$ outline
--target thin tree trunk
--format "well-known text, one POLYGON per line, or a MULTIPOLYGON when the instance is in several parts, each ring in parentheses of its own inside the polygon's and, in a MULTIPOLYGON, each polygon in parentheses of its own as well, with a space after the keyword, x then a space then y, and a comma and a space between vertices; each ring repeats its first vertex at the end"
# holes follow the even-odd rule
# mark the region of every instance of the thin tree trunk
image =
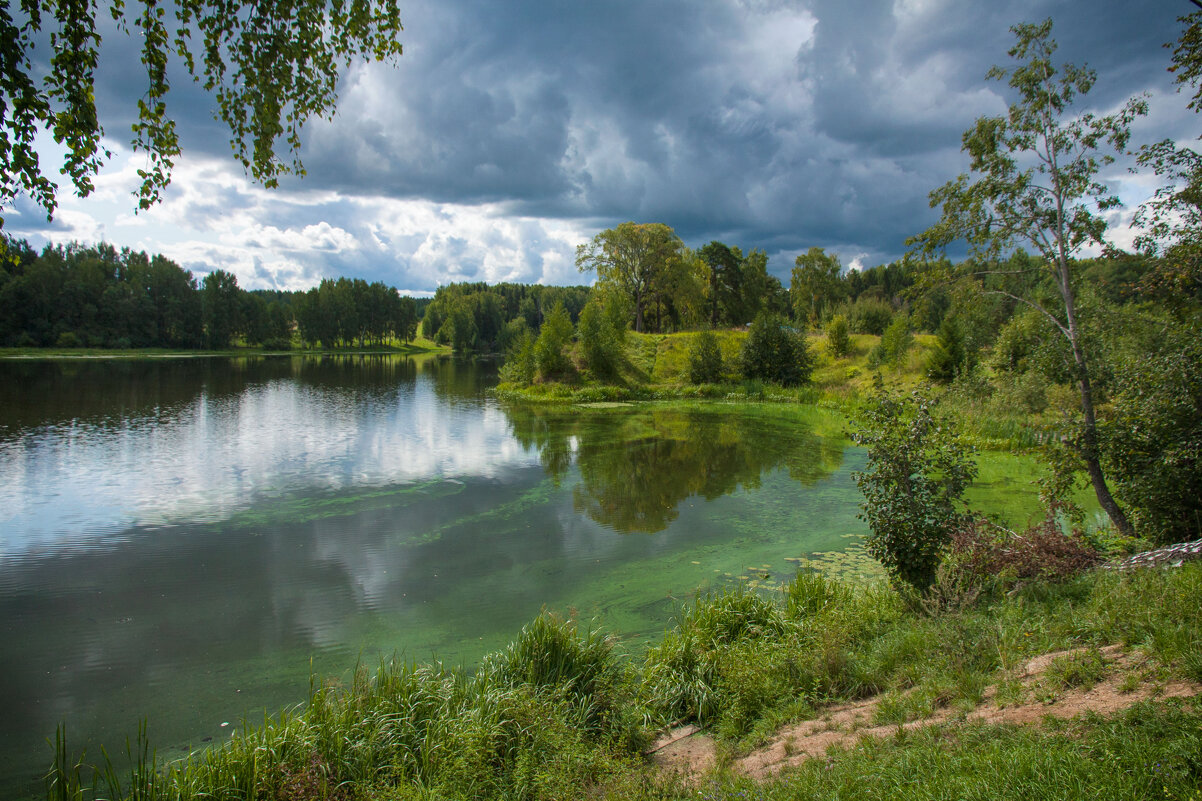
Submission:
POLYGON ((1045 125, 1044 138, 1048 163, 1050 167, 1056 205, 1056 277, 1064 305, 1069 339, 1075 364, 1084 420, 1080 454, 1083 460, 1097 499, 1115 527, 1124 537, 1134 537, 1134 531, 1127 517, 1110 492, 1100 461, 1096 415, 1093 402, 1091 380, 1077 317, 1068 261, 1066 220, 1064 206, 1064 196, 1055 144, 1054 127, 1049 120, 1045 125))
POLYGON ((1092 395, 1092 387, 1084 350, 1081 344, 1074 299, 1067 271, 1067 266, 1062 260, 1060 274, 1060 290, 1065 303, 1070 343, 1076 368, 1084 421, 1080 454, 1085 464, 1093 488, 1098 501, 1118 531, 1126 537, 1134 537, 1134 530, 1127 517, 1110 492, 1100 462, 1096 415, 1092 395))
POLYGON ((718 279, 716 267, 711 266, 711 278, 710 282, 711 294, 711 329, 716 329, 718 325, 718 279))

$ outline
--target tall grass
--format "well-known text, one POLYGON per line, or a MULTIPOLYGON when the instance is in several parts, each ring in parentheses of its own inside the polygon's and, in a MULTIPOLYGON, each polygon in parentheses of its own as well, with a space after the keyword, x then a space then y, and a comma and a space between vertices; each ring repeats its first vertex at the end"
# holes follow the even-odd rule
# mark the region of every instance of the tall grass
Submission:
POLYGON ((449 797, 552 798, 565 780, 580 784, 611 772, 643 744, 627 668, 614 652, 613 641, 593 631, 579 633, 574 623, 545 614, 526 627, 509 648, 487 659, 474 676, 439 665, 415 665, 389 659, 373 673, 360 666, 345 686, 335 682, 313 683, 308 703, 252 725, 244 720, 228 742, 164 767, 155 766, 142 729, 130 779, 122 782, 107 755, 93 773, 107 786, 106 796, 83 790, 84 761, 71 759, 61 730, 46 795, 55 801, 81 801, 89 797, 121 801, 225 799, 248 801, 285 798, 341 799, 365 791, 396 794, 419 788, 449 797))
MULTIPOLYGON (((1202 563, 1170 571, 1092 572, 1068 580, 993 587, 972 604, 949 612, 909 604, 886 586, 848 587, 809 570, 772 596, 741 588, 712 593, 682 607, 673 626, 637 665, 621 653, 612 638, 550 614, 539 615, 506 649, 485 658, 473 676, 438 664, 418 665, 388 659, 372 672, 360 665, 346 682, 313 682, 308 703, 253 724, 244 720, 226 743, 165 766, 157 765, 144 727, 127 749, 132 768, 122 777, 104 753, 98 769, 71 754, 64 729, 59 729, 45 796, 52 801, 359 799, 659 797, 697 797, 697 790, 644 775, 638 756, 652 728, 692 719, 733 743, 752 744, 786 720, 811 716, 826 702, 883 693, 879 721, 899 724, 948 705, 976 706, 989 683, 1002 683, 1032 656, 1087 645, 1086 657, 1062 660, 1056 668, 1065 687, 1096 680, 1104 670, 1093 647, 1119 642, 1144 650, 1161 676, 1202 677, 1202 563)), ((1090 753, 1151 729, 1163 730, 1150 754, 1196 745, 1202 735, 1202 710, 1196 706, 1175 711, 1149 707, 1118 722, 1095 721, 1080 732, 1042 733, 960 726, 894 743, 867 744, 758 791, 772 798, 894 797, 903 790, 908 761, 919 774, 962 788, 951 795, 1012 797, 1000 766, 1011 760, 1027 771, 1031 798, 1058 787, 1049 776, 1061 772, 1081 791, 1056 797, 1088 797, 1087 788, 1103 787, 1102 798, 1147 787, 1148 769, 1123 756, 1132 778, 1111 781, 1095 757, 1073 753, 1074 737, 1090 753), (971 786, 970 772, 938 764, 935 742, 942 742, 986 778, 971 786), (978 754, 976 742, 994 744, 978 754)), ((1172 793, 1202 777, 1196 749, 1193 762, 1172 756, 1172 793)), ((714 798, 736 798, 746 785, 719 781, 708 790, 714 798)))

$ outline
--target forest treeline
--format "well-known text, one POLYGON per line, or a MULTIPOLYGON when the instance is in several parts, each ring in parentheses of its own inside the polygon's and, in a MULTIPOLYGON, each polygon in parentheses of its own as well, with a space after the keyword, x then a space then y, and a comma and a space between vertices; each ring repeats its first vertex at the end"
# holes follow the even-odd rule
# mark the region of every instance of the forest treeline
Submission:
POLYGON ((430 301, 403 296, 393 287, 360 279, 327 279, 308 291, 243 290, 232 273, 217 269, 200 280, 164 256, 101 245, 46 246, 39 254, 23 241, 6 241, 7 258, 0 260, 0 345, 11 347, 225 349, 237 344, 284 350, 300 343, 313 347, 362 347, 394 341, 409 342, 415 338, 422 309, 430 301))
MULTIPOLYGON (((411 298, 382 283, 346 278, 327 279, 308 291, 243 290, 233 275, 219 269, 200 280, 166 257, 103 245, 48 246, 39 253, 22 241, 9 241, 9 259, 0 261, 0 345, 11 347, 53 347, 223 349, 238 344, 283 350, 295 346, 350 347, 412 341, 418 334, 461 352, 507 352, 527 333, 537 337, 548 314, 561 303, 574 326, 594 293, 598 304, 619 306, 623 326, 638 330, 636 301, 643 302, 642 330, 652 333, 747 325, 761 312, 772 313, 800 328, 824 328, 835 316, 845 318, 851 332, 882 335, 896 316, 905 315, 909 329, 935 333, 949 315, 963 331, 970 353, 989 345, 1016 310, 1016 302, 974 297, 997 282, 940 286, 920 293, 914 289, 928 264, 900 261, 857 271, 843 267, 836 256, 814 247, 797 259, 788 288, 767 272, 764 252, 713 242, 694 252, 680 244, 664 263, 649 265, 644 294, 625 293, 619 281, 599 279, 596 287, 461 283, 440 287, 433 298, 411 298)), ((1139 279, 1148 269, 1147 259, 1122 256, 1085 262, 1085 279, 1103 301, 1119 304, 1149 299, 1139 279)), ((1025 265, 1033 259, 1019 252, 1006 265, 1011 269, 1025 265)))

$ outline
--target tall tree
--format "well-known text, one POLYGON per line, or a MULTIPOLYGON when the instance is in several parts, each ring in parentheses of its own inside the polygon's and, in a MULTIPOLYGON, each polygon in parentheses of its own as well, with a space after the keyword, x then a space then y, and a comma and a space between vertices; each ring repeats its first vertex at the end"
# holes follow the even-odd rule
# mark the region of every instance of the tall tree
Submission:
POLYGON ((590 243, 577 247, 576 265, 581 272, 596 271, 599 285, 607 291, 615 291, 630 302, 634 311, 634 330, 643 332, 646 307, 654 292, 659 288, 660 280, 669 269, 673 260, 680 260, 684 244, 670 227, 661 223, 641 224, 627 222, 598 233, 590 243))
POLYGON ((241 330, 243 321, 242 316, 241 290, 234 275, 222 270, 217 270, 206 275, 201 284, 201 293, 204 323, 210 348, 219 349, 228 348, 235 333, 241 330))
MULTIPOLYGON (((159 200, 180 150, 175 121, 167 114, 170 64, 183 69, 216 98, 216 117, 228 127, 233 155, 254 178, 273 187, 282 173, 304 174, 299 155, 301 129, 308 118, 329 116, 334 110, 340 73, 356 58, 392 62, 401 54, 399 9, 396 0, 292 0, 282 3, 241 0, 181 0, 165 5, 153 0, 133 0, 103 5, 122 34, 136 37, 147 79, 131 102, 135 107, 132 148, 148 155, 137 194, 139 207, 146 208, 159 200), (275 153, 282 139, 286 158, 275 153)), ((65 152, 60 170, 81 197, 91 194, 94 176, 110 154, 100 141, 104 134, 95 103, 95 76, 102 44, 97 18, 101 7, 93 0, 16 0, 0 6, 0 209, 19 194, 27 194, 51 215, 56 207, 57 185, 40 164, 37 137, 47 131, 65 152), (49 44, 49 59, 32 58, 35 48, 49 44)))
POLYGON ((1098 177, 1099 170, 1114 159, 1100 150, 1107 145, 1121 152, 1128 140, 1132 119, 1146 112, 1146 101, 1137 97, 1115 114, 1101 116, 1073 111, 1073 101, 1088 92, 1096 79, 1094 71, 1069 64, 1053 66, 1055 47, 1050 19, 1040 24, 1021 24, 1011 28, 1018 41, 1008 54, 1019 63, 1011 69, 994 66, 986 77, 1004 81, 1019 95, 1005 116, 980 118, 963 136, 963 149, 971 158, 972 175, 963 174, 930 194, 931 207, 942 207, 942 220, 907 243, 929 253, 964 239, 981 263, 992 263, 1018 243, 1032 245, 1055 284, 1059 299, 1055 306, 1041 302, 1034 294, 995 289, 1033 308, 1046 317, 1067 340, 1071 348, 1083 419, 1075 444, 1102 507, 1120 532, 1131 534, 1129 520, 1110 493, 1099 457, 1099 443, 1090 365, 1074 292, 1074 255, 1087 244, 1103 244, 1107 225, 1102 213, 1119 205, 1118 199, 1098 177))
POLYGON ((732 308, 740 305, 740 258, 729 246, 715 240, 701 248, 698 254, 708 268, 710 315, 710 328, 718 328, 721 312, 729 320, 732 308))
POLYGON ((734 322, 741 324, 749 323, 763 311, 781 315, 787 314, 788 304, 788 296, 779 279, 767 272, 767 254, 762 250, 754 249, 743 258, 738 248, 734 248, 735 255, 741 258, 740 265, 741 291, 742 301, 738 317, 734 322))
MULTIPOLYGON (((1167 139, 1160 142, 1141 146, 1138 162, 1142 168, 1149 169, 1167 181, 1144 206, 1137 210, 1134 223, 1143 229, 1135 244, 1146 253, 1160 256, 1147 282, 1173 305, 1202 301, 1202 153, 1167 139)), ((1196 112, 1202 111, 1202 10, 1178 19, 1185 26, 1173 50, 1171 71, 1180 90, 1189 87, 1193 92, 1187 106, 1196 112)))
POLYGON ((825 309, 836 302, 842 294, 840 275, 842 269, 837 255, 825 253, 823 248, 811 247, 807 252, 796 257, 795 264, 791 275, 790 296, 796 321, 816 326, 820 321, 825 309))

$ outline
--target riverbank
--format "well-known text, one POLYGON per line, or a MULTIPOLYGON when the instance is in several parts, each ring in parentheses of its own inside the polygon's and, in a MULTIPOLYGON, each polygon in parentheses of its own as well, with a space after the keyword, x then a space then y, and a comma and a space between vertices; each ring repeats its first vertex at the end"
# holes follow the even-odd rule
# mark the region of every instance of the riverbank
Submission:
POLYGON ((0 348, 0 359, 137 359, 284 356, 388 355, 421 355, 430 354, 451 355, 450 347, 419 338, 408 343, 400 343, 359 348, 340 348, 332 349, 296 347, 285 350, 244 347, 238 347, 225 350, 202 350, 150 348, 138 349, 28 347, 14 347, 0 348))
MULTIPOLYGON (((943 580, 938 603, 910 601, 883 585, 849 586, 807 572, 775 594, 733 588, 683 606, 662 642, 639 659, 583 623, 545 614, 526 627, 510 646, 486 658, 473 676, 438 664, 386 663, 373 674, 361 667, 347 682, 317 682, 307 705, 260 724, 239 721, 228 741, 156 773, 148 757, 121 788, 103 787, 111 798, 277 798, 404 799, 529 798, 734 799, 750 793, 767 798, 983 796, 993 798, 1190 798, 1198 786, 1202 707, 1195 693, 1202 676, 1202 565, 1196 562, 1171 570, 1092 571, 1056 578, 1023 580, 961 569, 943 580), (739 769, 742 759, 777 739, 781 727, 814 724, 838 731, 839 711, 869 699, 875 704, 863 727, 892 727, 889 737, 857 737, 757 777, 739 769), (1087 705, 1068 719, 1034 724, 984 718, 983 711, 1036 703, 1051 709, 1070 695, 1108 682, 1118 694, 1147 697, 1124 711, 1094 711, 1087 705), (643 756, 656 733, 683 722, 706 730, 716 743, 711 767, 682 774, 662 770, 643 756), (917 728, 910 723, 934 718, 938 725, 917 728), (1029 666, 1047 654, 1035 679, 1029 666)), ((89 777, 61 743, 53 798, 70 798, 89 777)), ((791 747, 786 738, 777 744, 786 758, 791 747)))
MULTIPOLYGON (((939 398, 940 404, 958 420, 961 435, 977 448, 1005 451, 1033 451, 1053 439, 1077 406, 1075 388, 997 373, 982 364, 951 383, 932 385, 927 376, 927 365, 938 344, 934 335, 916 334, 901 357, 892 362, 880 362, 880 336, 862 334, 850 335, 846 354, 833 355, 825 334, 807 334, 807 343, 815 361, 809 382, 792 387, 738 377, 736 366, 746 331, 736 330, 715 332, 724 367, 722 382, 697 384, 689 382, 688 352, 696 333, 656 334, 626 333, 625 355, 615 376, 601 381, 584 368, 576 368, 558 380, 522 384, 502 381, 494 391, 499 400, 541 404, 587 404, 642 401, 691 400, 809 404, 854 415, 879 383, 895 392, 907 392, 924 386, 939 398)), ((578 353, 572 352, 575 365, 581 361, 578 353)))

